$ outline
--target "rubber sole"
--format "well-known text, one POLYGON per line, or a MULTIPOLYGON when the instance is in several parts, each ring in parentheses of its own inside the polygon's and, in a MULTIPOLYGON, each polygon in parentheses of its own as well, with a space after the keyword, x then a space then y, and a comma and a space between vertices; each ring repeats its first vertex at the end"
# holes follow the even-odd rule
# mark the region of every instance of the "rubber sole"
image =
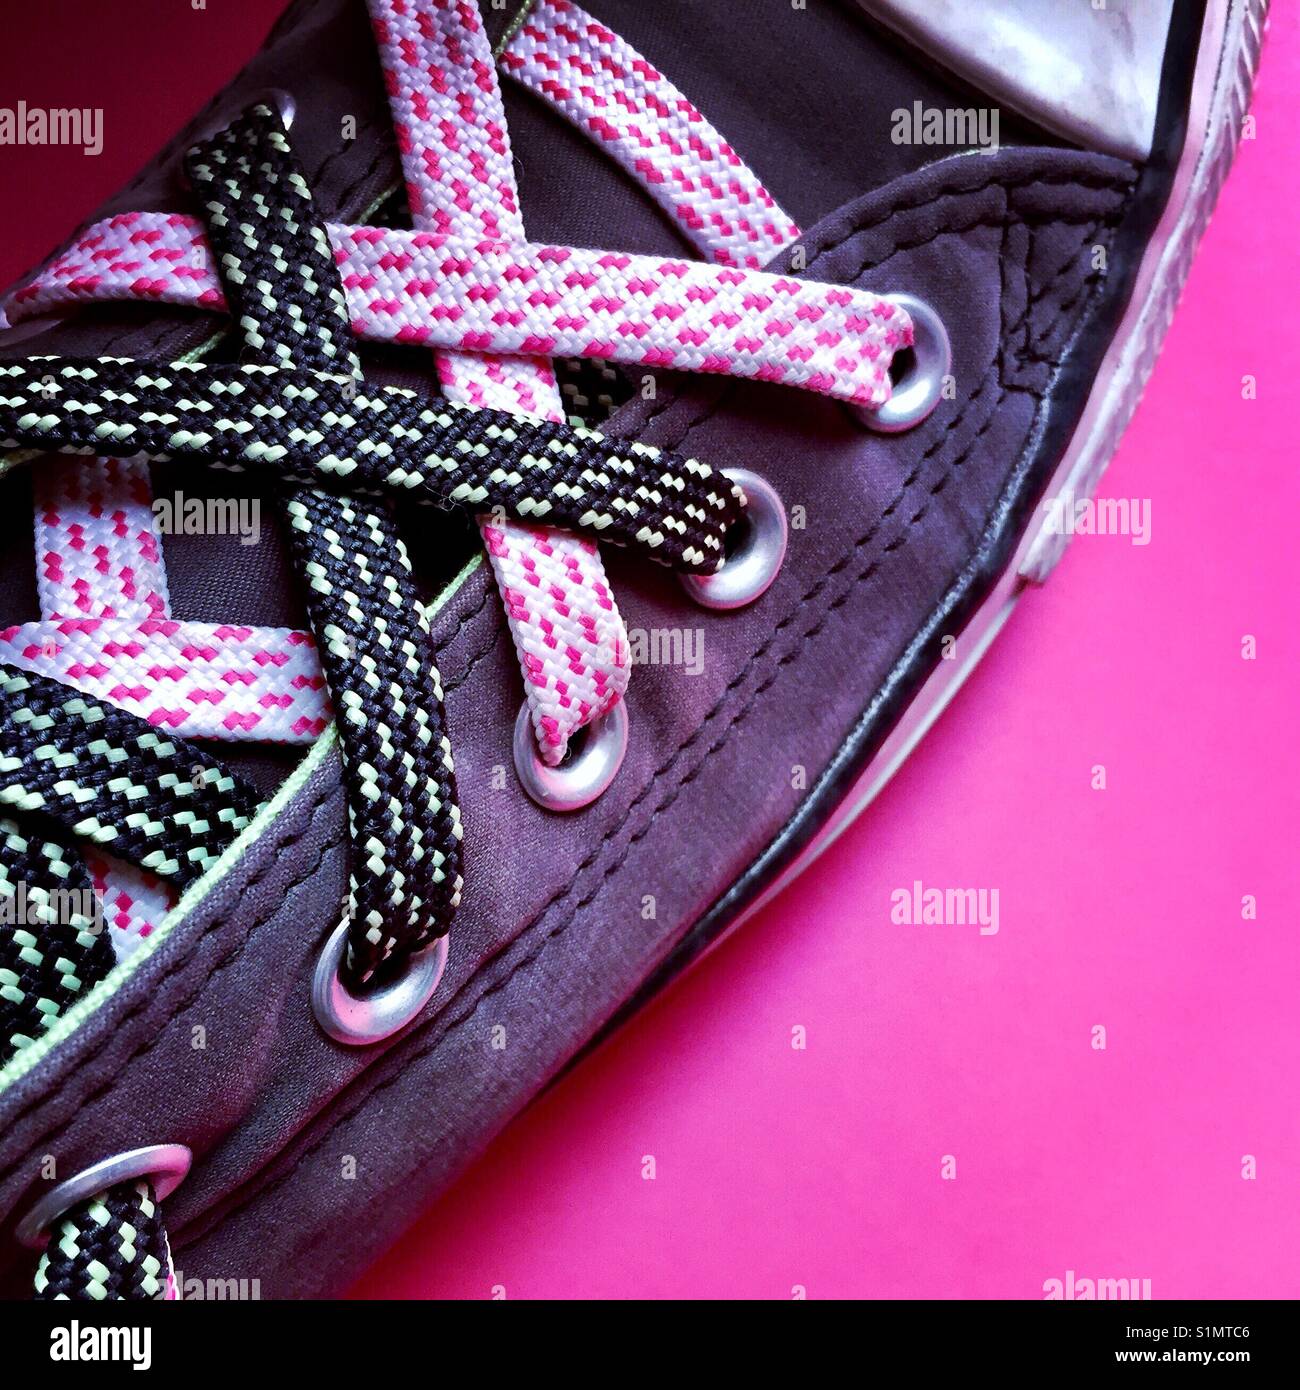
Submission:
MULTIPOLYGON (((1142 395, 1172 319, 1198 245, 1234 157, 1257 72, 1270 0, 1210 0, 1205 12, 1188 113, 1187 133, 1169 197, 1140 263, 1131 297, 1096 376, 1069 444, 1048 484, 1043 503, 1060 496, 1082 499, 1092 497, 1142 395)), ((933 671, 856 780, 808 844, 693 957, 699 961, 800 876, 874 800, 947 707, 1027 592, 1047 581, 1070 539, 1046 516, 1027 529, 997 585, 961 629, 955 648, 959 655, 933 671)))

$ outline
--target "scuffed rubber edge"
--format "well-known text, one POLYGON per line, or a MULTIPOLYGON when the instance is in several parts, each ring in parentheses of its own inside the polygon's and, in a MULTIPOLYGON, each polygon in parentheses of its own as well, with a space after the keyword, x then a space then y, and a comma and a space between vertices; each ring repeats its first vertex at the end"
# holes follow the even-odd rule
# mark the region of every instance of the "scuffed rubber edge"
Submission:
MULTIPOLYGON (((1188 188, 1179 206, 1170 210, 1176 217, 1156 249, 1159 259, 1132 331, 1125 337, 1119 362, 1110 374, 1094 428, 1072 447, 1069 470, 1058 490, 1078 498, 1092 497, 1141 398, 1174 315, 1201 238, 1206 229, 1239 144, 1261 52, 1269 0, 1225 0, 1226 35, 1220 59, 1219 76, 1204 114, 1205 137, 1188 172, 1188 188)), ((1020 573, 1035 583, 1043 583, 1063 555, 1069 536, 1051 528, 1045 519, 1032 543, 1020 573)))
POLYGON ((1021 592, 1048 575, 1069 537, 1046 537, 1046 524, 1029 539, 1033 512, 1052 485, 1074 485, 1076 496, 1091 495, 1140 398, 1170 322, 1195 251, 1232 162, 1258 64, 1269 0, 1207 0, 1177 6, 1166 49, 1153 152, 1138 181, 1133 214, 1121 228, 1104 301, 1043 403, 1045 416, 997 505, 975 554, 882 683, 834 758, 779 834, 686 933, 657 969, 569 1066, 597 1047, 667 985, 797 878, 862 812, 940 714, 1006 621, 1021 592), (1095 429, 1078 439, 1078 426, 1094 396, 1097 373, 1128 310, 1156 229, 1170 206, 1188 145, 1193 93, 1204 59, 1217 67, 1206 129, 1177 234, 1157 250, 1162 260, 1136 333, 1132 380, 1122 384, 1095 429), (939 643, 944 635, 976 629, 974 651, 947 682, 940 681, 939 643), (1222 15, 1223 39, 1211 52, 1202 50, 1208 20, 1222 15), (887 746, 905 718, 913 726, 892 751, 887 746), (1061 542, 1049 560, 1044 540, 1061 542))

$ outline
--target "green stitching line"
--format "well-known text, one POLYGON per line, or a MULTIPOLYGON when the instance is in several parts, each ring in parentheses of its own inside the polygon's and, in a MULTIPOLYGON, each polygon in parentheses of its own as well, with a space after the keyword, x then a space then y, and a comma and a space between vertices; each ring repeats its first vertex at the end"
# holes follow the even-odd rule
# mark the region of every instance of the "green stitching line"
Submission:
POLYGON ((361 213, 358 218, 358 223, 363 226, 368 225, 370 220, 381 207, 401 189, 402 185, 398 183, 393 183, 380 193, 361 213))
MULTIPOLYGON (((0 1071, 0 1095, 39 1065, 55 1047, 71 1036, 93 1012, 108 1005, 115 994, 162 945, 175 927, 227 876, 319 768, 337 742, 337 729, 332 722, 303 760, 240 836, 182 896, 160 925, 128 959, 118 965, 89 994, 76 1002, 50 1029, 17 1053, 0 1071)), ((449 603, 483 562, 482 554, 476 555, 424 610, 429 621, 449 603)))
MULTIPOLYGON (((94 1011, 106 1004, 168 936, 174 924, 191 911, 229 875, 238 859, 251 849, 289 801, 301 790, 337 742, 337 729, 331 724, 291 775, 228 850, 191 885, 157 929, 127 961, 115 967, 101 983, 64 1013, 57 1023, 0 1067, 0 1094, 25 1075, 67 1037, 71 1036, 94 1011)), ((450 601, 483 563, 482 552, 475 555, 433 601, 424 607, 425 621, 431 623, 438 612, 450 601)), ((197 362, 207 357, 234 330, 221 330, 174 360, 178 362, 197 362)), ((13 466, 44 456, 40 450, 16 450, 0 454, 0 478, 13 466)), ((402 186, 396 182, 380 193, 362 212, 358 220, 363 226, 402 186)), ((532 0, 528 0, 518 19, 520 23, 532 0)))
POLYGON ((533 5, 534 0, 525 0, 514 18, 506 28, 502 36, 493 50, 493 58, 499 60, 506 49, 525 21, 533 5))

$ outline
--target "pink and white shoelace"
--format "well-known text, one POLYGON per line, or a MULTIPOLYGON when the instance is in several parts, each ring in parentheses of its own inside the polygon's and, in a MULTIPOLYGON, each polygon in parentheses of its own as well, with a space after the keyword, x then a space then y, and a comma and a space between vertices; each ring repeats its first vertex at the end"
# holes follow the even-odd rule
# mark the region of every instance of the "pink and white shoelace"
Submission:
MULTIPOLYGON (((890 357, 911 339, 907 313, 872 293, 766 273, 759 268, 800 236, 798 228, 705 117, 635 50, 568 0, 535 2, 500 55, 500 69, 562 114, 643 186, 707 260, 695 261, 530 243, 520 214, 497 68, 475 4, 448 0, 368 0, 397 135, 413 229, 329 226, 354 329, 363 339, 428 346, 448 398, 562 420, 551 358, 576 357, 640 368, 716 373, 793 386, 872 408, 888 399, 890 357)), ((331 718, 317 654, 308 634, 287 629, 178 621, 172 617, 147 465, 126 459, 41 470, 36 523, 41 619, 0 633, 0 657, 107 699, 184 736, 303 743, 315 740, 331 718)), ((540 757, 560 763, 572 736, 623 698, 631 666, 626 633, 594 544, 552 529, 486 518, 479 523, 518 655, 540 757)), ((225 305, 200 221, 182 215, 140 211, 96 222, 4 306, 12 322, 87 302, 124 299, 215 309, 225 305)), ((146 932, 168 906, 156 888, 119 866, 104 865, 102 879, 126 938, 146 932)))

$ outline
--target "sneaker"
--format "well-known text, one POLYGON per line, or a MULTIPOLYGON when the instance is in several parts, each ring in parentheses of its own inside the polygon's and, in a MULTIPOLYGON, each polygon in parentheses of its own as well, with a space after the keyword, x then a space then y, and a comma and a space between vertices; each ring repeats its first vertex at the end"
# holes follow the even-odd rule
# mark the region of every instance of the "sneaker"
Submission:
POLYGON ((6 296, 0 356, 4 515, 35 518, 36 548, 4 548, 1 616, 0 1269, 6 1292, 53 1298, 177 1297, 188 1280, 258 1280, 262 1297, 322 1298, 346 1287, 543 1087, 808 865, 871 800, 945 706, 1023 595, 1050 577, 1072 529, 1060 519, 1092 494, 1142 391, 1239 137, 1259 53, 1265 3, 927 7, 910 0, 750 5, 596 0, 448 6, 421 0, 298 0, 238 78, 145 171, 6 296))

